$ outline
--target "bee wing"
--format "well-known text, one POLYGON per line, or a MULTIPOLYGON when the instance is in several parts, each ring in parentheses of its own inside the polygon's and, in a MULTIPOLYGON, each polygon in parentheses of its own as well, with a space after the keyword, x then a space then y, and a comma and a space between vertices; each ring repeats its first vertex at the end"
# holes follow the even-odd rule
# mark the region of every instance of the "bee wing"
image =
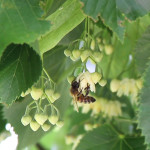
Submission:
POLYGON ((77 103, 77 96, 73 96, 73 102, 77 112, 79 112, 79 109, 77 103))

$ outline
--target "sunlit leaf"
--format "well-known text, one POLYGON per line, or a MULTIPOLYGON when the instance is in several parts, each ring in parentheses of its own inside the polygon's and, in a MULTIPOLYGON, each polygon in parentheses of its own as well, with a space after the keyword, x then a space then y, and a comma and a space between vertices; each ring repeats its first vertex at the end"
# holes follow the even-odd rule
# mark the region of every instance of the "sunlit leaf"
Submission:
POLYGON ((13 42, 16 43, 25 43, 23 42, 29 43, 33 41, 40 36, 40 35, 45 33, 50 27, 50 22, 41 19, 42 13, 42 12, 39 6, 39 0, 1 0, 0 3, 0 49, 0 57, 5 47, 8 45, 13 42))
POLYGON ((123 42, 124 36, 124 27, 121 26, 121 22, 120 18, 121 14, 118 10, 116 5, 116 1, 115 0, 111 1, 113 0, 81 0, 79 1, 83 2, 83 10, 85 13, 86 14, 90 16, 96 21, 98 20, 98 16, 100 16, 106 26, 108 26, 112 31, 116 33, 119 39, 123 42))
POLYGON ((53 48, 64 36, 72 30, 79 24, 83 21, 85 17, 82 12, 80 8, 81 6, 79 2, 75 0, 68 0, 55 12, 46 19, 52 22, 52 26, 50 30, 46 35, 42 36, 40 40, 39 41, 39 48, 41 52, 42 53, 43 53, 53 48))
POLYGON ((40 56, 36 54, 36 52, 26 44, 22 45, 17 45, 11 44, 10 47, 9 45, 3 54, 3 55, 0 62, 0 102, 5 102, 3 103, 11 104, 15 99, 21 95, 22 91, 24 91, 24 92, 33 85, 33 83, 37 81, 41 73, 42 67, 40 56))

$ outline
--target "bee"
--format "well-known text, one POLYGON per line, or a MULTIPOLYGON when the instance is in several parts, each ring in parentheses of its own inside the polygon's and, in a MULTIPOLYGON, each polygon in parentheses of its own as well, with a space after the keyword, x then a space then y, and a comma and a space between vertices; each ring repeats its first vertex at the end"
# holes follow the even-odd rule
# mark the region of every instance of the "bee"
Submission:
POLYGON ((85 92, 85 96, 82 92, 82 91, 83 90, 79 91, 80 81, 80 79, 78 83, 76 80, 73 80, 71 84, 71 87, 70 92, 73 98, 75 105, 76 103, 77 110, 78 112, 78 108, 77 101, 81 103, 92 103, 96 101, 93 97, 89 96, 88 95, 90 90, 90 86, 88 83, 87 86, 84 90, 85 92))

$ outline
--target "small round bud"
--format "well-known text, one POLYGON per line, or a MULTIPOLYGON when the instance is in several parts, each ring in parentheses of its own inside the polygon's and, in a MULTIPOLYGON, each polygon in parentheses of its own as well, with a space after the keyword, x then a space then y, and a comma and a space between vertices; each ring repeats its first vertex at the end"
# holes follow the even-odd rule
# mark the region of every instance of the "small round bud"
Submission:
POLYGON ((102 75, 99 73, 97 72, 95 72, 91 74, 92 79, 95 84, 102 78, 102 75))
POLYGON ((89 131, 93 129, 93 125, 88 123, 89 124, 85 124, 84 127, 84 129, 87 131, 89 131))
POLYGON ((93 50, 95 49, 95 41, 93 39, 91 42, 90 48, 93 50))
POLYGON ((143 83, 141 79, 137 79, 139 80, 136 80, 136 84, 139 90, 140 89, 141 89, 143 85, 143 83))
POLYGON ((63 121, 59 121, 55 124, 60 128, 64 125, 64 122, 63 121))
POLYGON ((31 92, 31 89, 29 89, 25 92, 23 92, 21 93, 21 97, 25 97, 27 95, 31 92))
POLYGON ((67 145, 69 145, 73 143, 74 143, 75 139, 75 137, 70 135, 68 135, 65 137, 65 141, 67 145))
POLYGON ((81 61, 83 62, 91 55, 91 51, 89 50, 84 50, 81 55, 81 61))
POLYGON ((99 44, 99 50, 102 52, 104 48, 105 47, 101 44, 99 44))
POLYGON ((59 93, 55 93, 51 96, 54 97, 52 98, 56 100, 60 98, 60 94, 59 93))
POLYGON ((30 124, 30 126, 33 131, 37 131, 39 129, 40 125, 41 124, 39 124, 35 121, 31 121, 30 124))
POLYGON ((76 78, 73 76, 68 76, 67 79, 70 84, 72 83, 72 81, 76 78))
POLYGON ((45 124, 44 123, 48 118, 49 117, 45 114, 36 113, 34 117, 37 122, 41 125, 45 124))
POLYGON ((107 83, 107 81, 103 79, 99 81, 99 85, 103 86, 102 87, 106 85, 107 83))
POLYGON ((117 92, 120 86, 120 81, 116 79, 113 79, 110 84, 110 90, 113 92, 117 92))
POLYGON ((26 126, 30 123, 32 119, 30 115, 24 115, 21 119, 22 124, 25 126, 26 126))
POLYGON ((31 93, 30 93, 32 98, 35 100, 37 100, 41 97, 43 93, 42 89, 37 89, 39 88, 32 87, 31 93))
POLYGON ((73 50, 72 54, 75 59, 78 59, 79 58, 81 54, 80 50, 73 50))
POLYGON ((51 115, 51 117, 50 115, 48 119, 50 123, 54 125, 55 124, 57 123, 58 119, 59 119, 57 115, 51 115))
POLYGON ((52 104, 53 102, 54 104, 55 100, 51 95, 49 98, 52 104))
POLYGON ((94 58, 96 62, 100 62, 102 60, 103 56, 104 55, 100 52, 94 52, 92 55, 94 58))
POLYGON ((72 55, 70 50, 65 50, 64 53, 67 57, 71 56, 72 55))
POLYGON ((46 124, 44 124, 41 126, 42 128, 45 132, 49 130, 51 126, 51 125, 44 123, 46 124))
POLYGON ((110 45, 105 45, 105 52, 107 55, 111 55, 113 51, 113 47, 110 45))
POLYGON ((72 61, 76 61, 77 59, 72 55, 71 54, 70 58, 72 61))
POLYGON ((46 93, 48 97, 53 95, 54 91, 53 89, 46 89, 45 92, 46 93))

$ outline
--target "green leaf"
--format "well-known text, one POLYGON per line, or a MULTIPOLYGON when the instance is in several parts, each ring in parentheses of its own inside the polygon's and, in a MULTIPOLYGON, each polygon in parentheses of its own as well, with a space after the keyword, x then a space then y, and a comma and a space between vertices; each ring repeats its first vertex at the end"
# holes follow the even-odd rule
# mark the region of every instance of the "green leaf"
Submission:
POLYGON ((55 82, 59 83, 63 80, 67 78, 68 75, 72 73, 73 69, 81 64, 81 61, 74 62, 69 59, 71 58, 67 58, 64 53, 64 50, 67 48, 63 46, 56 46, 56 47, 52 49, 52 50, 45 53, 44 56, 44 65, 50 76, 55 82))
POLYGON ((3 106, 4 105, 0 104, 0 133, 5 130, 5 126, 7 122, 5 118, 4 120, 3 113, 3 106))
POLYGON ((138 0, 116 0, 117 6, 117 8, 129 18, 129 19, 134 20, 145 15, 150 12, 150 1, 148 0, 142 0, 144 1, 138 0))
MULTIPOLYGON (((132 51, 135 49, 136 45, 136 43, 139 38, 145 31, 148 25, 150 25, 150 17, 147 15, 142 18, 137 20, 137 21, 130 23, 126 23, 126 33, 123 45, 119 40, 116 39, 112 44, 114 50, 112 54, 108 56, 109 55, 104 55, 103 59, 102 60, 100 64, 99 62, 99 66, 102 67, 103 73, 104 73, 104 77, 115 78, 119 76, 119 75, 123 73, 128 72, 128 74, 126 74, 126 77, 129 77, 129 74, 131 78, 135 77, 135 72, 137 72, 132 70, 136 70, 135 68, 134 61, 130 61, 128 57, 132 56, 132 60, 134 59, 132 51), (132 68, 129 73, 129 71, 130 67, 132 68)), ((143 60, 139 60, 138 62, 139 64, 142 63, 143 60)), ((139 57, 143 57, 140 53, 139 57)), ((138 49, 141 51, 144 49, 142 48, 143 49, 138 49)))
POLYGON ((26 107, 33 99, 29 95, 25 97, 23 101, 14 103, 8 108, 5 108, 4 113, 5 118, 8 120, 8 121, 14 128, 15 133, 18 134, 18 145, 17 149, 20 150, 25 147, 35 143, 46 133, 40 128, 37 132, 32 131, 32 130, 29 125, 27 126, 23 126, 21 122, 21 119, 25 112, 26 107))
POLYGON ((137 67, 141 74, 142 73, 146 70, 145 69, 148 61, 149 61, 150 55, 150 41, 149 43, 150 39, 150 25, 146 31, 138 41, 138 42, 135 49, 135 55, 137 67))
POLYGON ((144 77, 144 82, 143 87, 141 91, 140 98, 139 116, 138 123, 139 121, 139 126, 142 130, 142 134, 145 136, 145 140, 148 145, 150 144, 150 131, 149 133, 150 128, 149 124, 150 120, 150 115, 149 117, 150 110, 149 105, 150 107, 150 100, 149 102, 150 92, 150 63, 149 61, 144 77))
POLYGON ((80 9, 81 5, 80 4, 77 0, 67 0, 59 9, 47 18, 47 20, 51 21, 52 25, 51 29, 50 30, 46 35, 42 36, 40 40, 39 41, 39 48, 41 52, 42 53, 43 53, 51 49, 68 33, 84 20, 85 17, 80 9))
POLYGON ((42 67, 41 60, 39 56, 40 55, 37 55, 35 51, 27 45, 26 44, 22 45, 17 45, 11 44, 11 45, 7 47, 7 48, 4 52, 0 62, 0 102, 3 102, 7 104, 11 104, 15 99, 21 95, 22 91, 24 91, 24 92, 33 85, 33 83, 37 81, 41 73, 42 67))
POLYGON ((106 26, 107 26, 114 32, 115 32, 120 40, 121 41, 123 42, 124 38, 124 34, 125 30, 120 24, 121 20, 120 19, 121 13, 117 10, 116 1, 114 0, 113 1, 111 0, 81 0, 79 1, 83 2, 83 10, 85 13, 86 14, 90 16, 96 21, 98 20, 98 18, 99 14, 101 18, 106 26))
POLYGON ((77 150, 146 150, 146 146, 144 146, 144 138, 142 137, 133 137, 129 136, 125 137, 125 136, 118 133, 115 129, 108 125, 102 125, 101 127, 97 128, 90 132, 86 134, 80 142, 76 149, 77 150))
POLYGON ((39 6, 39 0, 21 0, 23 1, 17 0, 1 0, 0 3, 0 34, 1 32, 0 39, 0 57, 5 47, 6 49, 6 46, 13 42, 14 43, 25 43, 23 42, 29 43, 33 41, 37 38, 42 34, 43 34, 49 29, 50 25, 49 21, 41 20, 42 12, 39 6))

